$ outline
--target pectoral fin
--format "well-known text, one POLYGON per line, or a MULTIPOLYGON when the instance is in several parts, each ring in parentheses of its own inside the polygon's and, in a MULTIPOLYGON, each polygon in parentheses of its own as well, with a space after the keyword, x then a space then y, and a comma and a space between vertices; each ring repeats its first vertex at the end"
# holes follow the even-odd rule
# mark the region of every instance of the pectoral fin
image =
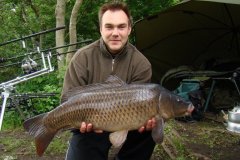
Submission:
POLYGON ((160 119, 157 119, 156 125, 152 130, 152 137, 155 142, 160 144, 161 143, 163 142, 164 128, 164 121, 161 117, 160 119))
POLYGON ((121 130, 123 131, 119 131, 111 133, 109 136, 110 141, 114 147, 120 147, 125 141, 127 137, 128 131, 126 130, 121 130))

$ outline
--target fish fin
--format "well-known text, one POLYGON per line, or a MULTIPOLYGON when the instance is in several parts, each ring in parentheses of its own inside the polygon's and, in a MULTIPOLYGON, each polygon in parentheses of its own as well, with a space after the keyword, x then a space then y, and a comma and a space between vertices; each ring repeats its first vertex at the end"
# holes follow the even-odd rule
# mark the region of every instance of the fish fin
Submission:
POLYGON ((47 147, 51 141, 54 137, 57 132, 58 131, 53 131, 49 132, 45 126, 44 127, 43 119, 46 114, 46 113, 39 115, 34 117, 27 120, 23 123, 24 128, 30 135, 34 136, 35 139, 36 151, 39 156, 42 156, 47 147))
POLYGON ((164 120, 161 118, 156 120, 156 125, 152 130, 152 137, 155 142, 160 144, 161 143, 163 142, 164 130, 164 120))
POLYGON ((70 99, 70 98, 75 96, 81 93, 83 93, 84 90, 87 89, 86 91, 90 90, 88 89, 90 86, 91 90, 97 85, 95 84, 90 84, 92 85, 81 86, 75 87, 69 90, 65 93, 63 94, 61 98, 61 102, 59 103, 63 103, 70 99))
POLYGON ((80 94, 84 92, 85 93, 90 91, 94 91, 102 88, 104 87, 102 86, 98 83, 96 84, 92 84, 81 86, 75 87, 71 89, 62 95, 61 99, 61 103, 63 103, 75 96, 80 94))
POLYGON ((120 147, 125 141, 127 137, 128 132, 127 130, 123 130, 121 131, 117 131, 110 134, 109 137, 110 141, 114 147, 120 147))
POLYGON ((48 146, 54 137, 56 133, 57 132, 46 132, 46 133, 40 136, 35 137, 35 142, 37 154, 40 156, 42 156, 48 146))
POLYGON ((125 82, 115 75, 112 75, 108 76, 108 77, 105 82, 107 84, 111 84, 111 86, 121 86, 127 84, 125 82))
POLYGON ((62 95, 61 99, 61 103, 63 103, 73 97, 84 92, 84 93, 92 91, 97 91, 95 90, 101 89, 113 87, 116 87, 121 86, 127 84, 115 75, 110 75, 106 80, 106 81, 102 83, 98 83, 92 84, 81 86, 75 87, 71 89, 62 95))

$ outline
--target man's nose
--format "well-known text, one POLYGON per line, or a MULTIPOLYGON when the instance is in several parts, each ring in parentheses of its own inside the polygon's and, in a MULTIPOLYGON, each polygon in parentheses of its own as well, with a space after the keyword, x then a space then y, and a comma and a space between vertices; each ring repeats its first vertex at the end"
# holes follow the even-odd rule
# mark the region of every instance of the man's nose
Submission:
POLYGON ((118 28, 114 28, 112 34, 112 35, 117 36, 119 35, 119 32, 118 28))

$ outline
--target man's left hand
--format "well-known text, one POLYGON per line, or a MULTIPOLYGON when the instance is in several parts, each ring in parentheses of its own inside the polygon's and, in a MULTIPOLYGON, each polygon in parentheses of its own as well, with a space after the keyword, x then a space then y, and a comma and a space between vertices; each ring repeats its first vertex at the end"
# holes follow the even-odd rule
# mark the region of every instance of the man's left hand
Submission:
POLYGON ((153 129, 156 125, 156 120, 157 119, 153 118, 149 120, 148 120, 145 126, 140 127, 140 128, 137 130, 141 133, 145 131, 149 131, 153 129))

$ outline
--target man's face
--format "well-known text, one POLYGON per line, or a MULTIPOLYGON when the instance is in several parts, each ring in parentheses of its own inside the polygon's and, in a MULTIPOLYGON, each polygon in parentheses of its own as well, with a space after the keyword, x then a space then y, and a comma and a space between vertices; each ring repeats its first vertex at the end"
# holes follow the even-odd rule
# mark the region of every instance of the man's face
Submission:
POLYGON ((131 31, 131 27, 129 24, 129 20, 127 16, 122 10, 118 10, 114 11, 109 10, 105 12, 102 17, 102 22, 100 28, 100 32, 103 39, 106 44, 109 51, 114 54, 118 53, 123 47, 126 43, 128 39, 128 37, 131 31))

